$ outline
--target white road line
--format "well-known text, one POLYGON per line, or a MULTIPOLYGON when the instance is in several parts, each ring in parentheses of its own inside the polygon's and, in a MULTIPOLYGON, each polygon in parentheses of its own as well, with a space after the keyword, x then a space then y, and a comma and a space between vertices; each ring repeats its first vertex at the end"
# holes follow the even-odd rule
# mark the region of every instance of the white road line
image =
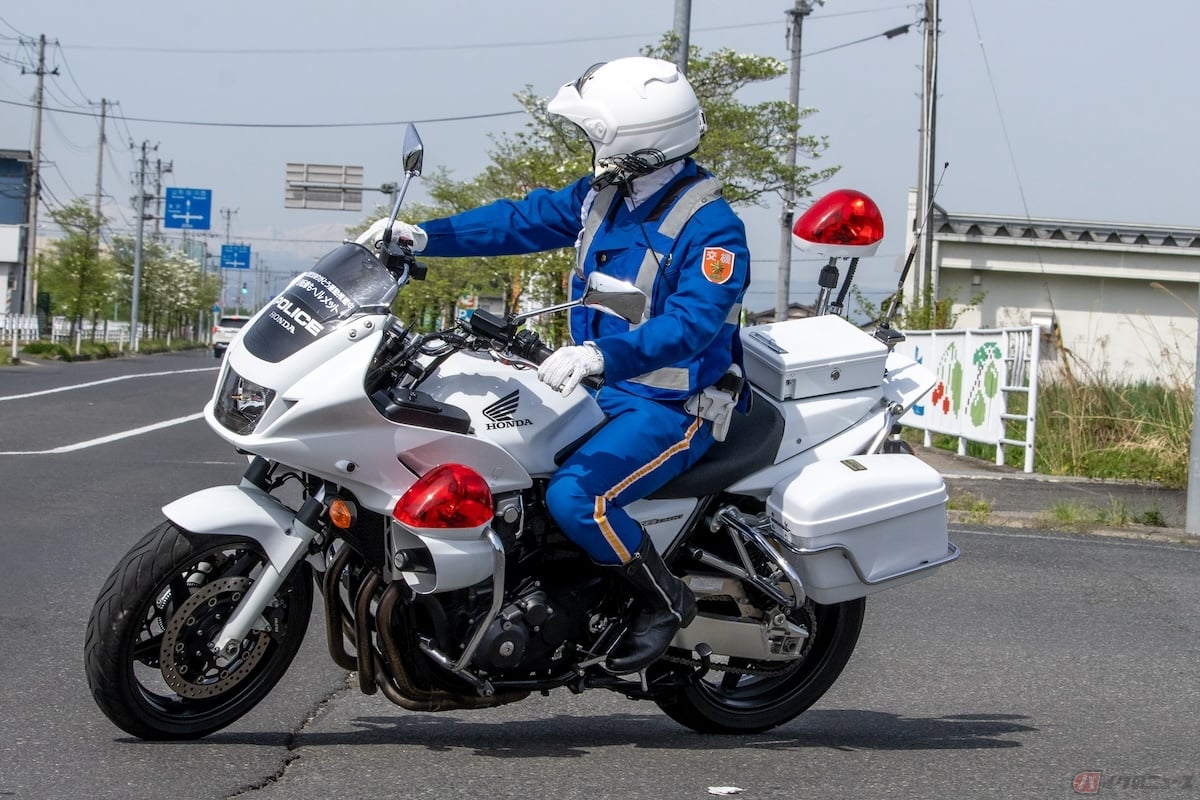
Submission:
POLYGON ((79 389, 136 378, 152 377, 199 372, 217 371, 219 367, 198 368, 126 375, 39 391, 15 395, 0 396, 0 401, 23 399, 61 392, 79 389))
POLYGON ((76 451, 96 446, 165 428, 193 421, 203 417, 203 411, 187 416, 163 421, 78 443, 46 450, 32 451, 0 451, 0 455, 25 455, 58 454, 76 451))

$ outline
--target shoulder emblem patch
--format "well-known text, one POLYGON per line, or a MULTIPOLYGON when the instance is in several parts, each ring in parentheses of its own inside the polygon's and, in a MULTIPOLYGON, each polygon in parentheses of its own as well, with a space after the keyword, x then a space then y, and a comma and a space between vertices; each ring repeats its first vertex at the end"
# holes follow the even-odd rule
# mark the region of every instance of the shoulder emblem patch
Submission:
POLYGON ((723 284, 728 281, 734 271, 735 257, 734 253, 726 249, 718 247, 708 247, 703 250, 702 269, 705 278, 714 284, 723 284))

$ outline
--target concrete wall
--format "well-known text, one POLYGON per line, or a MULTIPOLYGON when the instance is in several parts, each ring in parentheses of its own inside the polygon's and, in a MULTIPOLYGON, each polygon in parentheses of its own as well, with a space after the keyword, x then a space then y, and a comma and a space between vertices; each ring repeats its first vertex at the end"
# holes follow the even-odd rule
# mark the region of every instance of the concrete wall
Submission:
POLYGON ((1065 363, 1078 380, 1139 381, 1192 385, 1196 355, 1197 311, 1200 306, 1200 229, 1170 229, 1158 226, 959 215, 939 209, 933 223, 933 284, 938 298, 953 298, 954 328, 1000 328, 1042 324, 1047 332, 1042 350, 1043 374, 1051 380, 1065 363), (978 307, 967 308, 969 301, 982 294, 978 307))

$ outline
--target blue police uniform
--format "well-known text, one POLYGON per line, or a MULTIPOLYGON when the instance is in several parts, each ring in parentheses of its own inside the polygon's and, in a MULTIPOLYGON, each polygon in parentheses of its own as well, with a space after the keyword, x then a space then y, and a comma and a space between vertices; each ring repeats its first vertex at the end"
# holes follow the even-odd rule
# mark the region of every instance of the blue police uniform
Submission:
POLYGON ((674 178, 633 208, 612 187, 595 192, 587 176, 559 190, 537 189, 519 201, 503 200, 452 216, 420 223, 428 238, 424 256, 510 255, 576 246, 579 254, 571 291, 577 297, 588 274, 597 271, 638 284, 650 297, 646 316, 631 323, 584 307, 572 309, 571 330, 576 343, 593 342, 603 354, 605 384, 595 398, 609 420, 553 476, 546 494, 550 511, 564 532, 600 564, 628 563, 642 542, 642 528, 623 511, 623 506, 648 495, 696 462, 713 443, 711 424, 684 410, 685 400, 717 382, 740 357, 738 317, 751 269, 743 224, 719 193, 719 184, 686 158, 674 178))

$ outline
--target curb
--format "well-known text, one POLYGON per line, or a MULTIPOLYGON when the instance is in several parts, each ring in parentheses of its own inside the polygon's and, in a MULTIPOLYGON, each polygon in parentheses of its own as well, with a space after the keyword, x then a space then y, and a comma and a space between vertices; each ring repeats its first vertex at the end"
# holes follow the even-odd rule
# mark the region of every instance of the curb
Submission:
POLYGON ((1043 514, 1027 512, 1001 512, 991 511, 984 513, 956 510, 948 510, 947 515, 950 524, 1027 529, 1032 532, 1084 535, 1168 543, 1200 548, 1200 537, 1178 528, 1167 528, 1133 524, 1126 527, 1110 527, 1106 526, 1074 528, 1063 525, 1058 528, 1043 514))

